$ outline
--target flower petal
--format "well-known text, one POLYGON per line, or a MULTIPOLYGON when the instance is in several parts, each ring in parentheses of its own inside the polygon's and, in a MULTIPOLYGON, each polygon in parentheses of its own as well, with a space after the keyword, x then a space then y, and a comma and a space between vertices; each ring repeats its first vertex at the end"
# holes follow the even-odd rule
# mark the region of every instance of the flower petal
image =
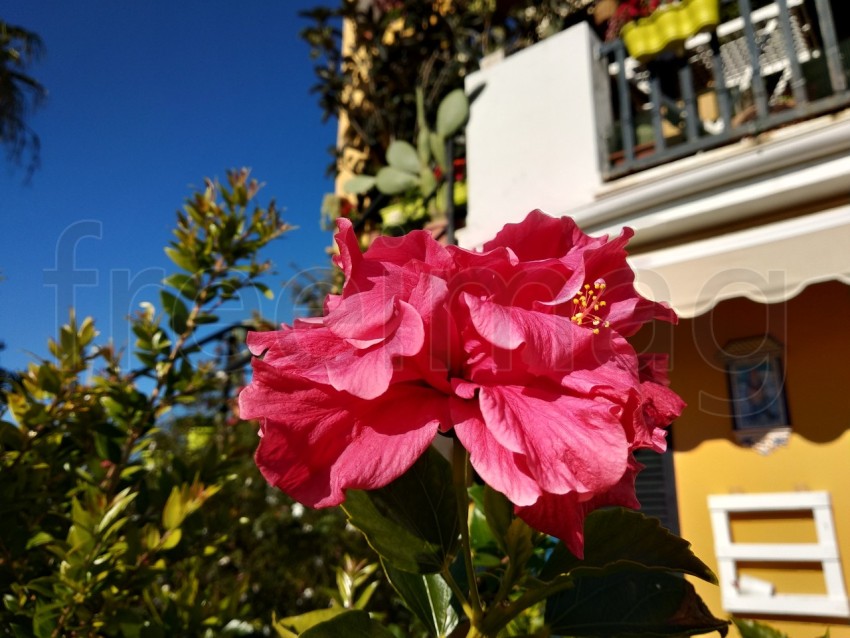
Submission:
POLYGON ((561 494, 544 493, 537 502, 529 506, 515 508, 516 514, 531 526, 538 530, 561 539, 570 551, 579 558, 584 558, 584 521, 587 514, 596 509, 609 506, 620 506, 638 509, 639 504, 635 496, 635 477, 643 466, 635 461, 633 457, 629 456, 627 468, 620 480, 617 484, 607 491, 596 495, 588 500, 583 500, 575 493, 561 494))
POLYGON ((595 335, 592 330, 576 325, 566 317, 513 307, 508 307, 468 295, 463 298, 468 308, 471 324, 484 339, 497 348, 520 351, 522 360, 532 371, 549 375, 562 375, 578 369, 594 369, 612 356, 608 341, 603 335, 595 335))
POLYGON ((581 249, 604 242, 606 238, 598 239, 591 238, 580 230, 574 220, 568 217, 554 218, 537 209, 529 213, 521 223, 508 224, 498 232, 494 239, 484 244, 483 250, 487 251, 499 247, 509 247, 521 261, 529 261, 561 257, 575 249, 581 249))
POLYGON ((325 363, 328 381, 335 389, 348 392, 357 397, 364 399, 375 399, 387 391, 394 373, 396 358, 416 355, 422 348, 424 341, 424 328, 421 318, 412 306, 403 301, 398 301, 394 318, 388 324, 387 329, 392 332, 387 340, 364 349, 352 347, 327 358, 325 363))
POLYGON ((453 399, 451 403, 451 414, 454 424, 454 429, 459 441, 469 451, 471 464, 475 470, 488 485, 507 496, 512 503, 522 505, 530 505, 539 498, 541 491, 537 483, 531 476, 524 458, 520 455, 514 454, 496 440, 484 422, 480 411, 475 402, 453 399))
POLYGON ((254 382, 240 393, 240 413, 244 418, 261 420, 261 440, 255 459, 267 480, 297 500, 312 507, 326 507, 342 503, 345 489, 373 489, 384 486, 405 472, 431 443, 440 424, 448 421, 447 407, 442 394, 421 385, 397 384, 378 399, 366 401, 277 369, 260 360, 254 360, 254 382), (404 403, 405 419, 398 418, 397 406, 404 403))
POLYGON ((544 491, 560 494, 571 492, 590 494, 608 489, 619 481, 625 470, 630 445, 620 422, 621 407, 584 397, 570 396, 548 388, 507 386, 481 387, 479 394, 482 418, 493 438, 510 451, 524 455, 530 472, 544 491))

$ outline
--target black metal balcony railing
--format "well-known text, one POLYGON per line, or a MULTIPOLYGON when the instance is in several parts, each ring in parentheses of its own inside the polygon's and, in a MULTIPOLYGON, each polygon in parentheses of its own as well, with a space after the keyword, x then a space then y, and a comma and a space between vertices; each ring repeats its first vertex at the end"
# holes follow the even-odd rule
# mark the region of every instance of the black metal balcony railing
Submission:
POLYGON ((736 141, 741 138, 846 107, 850 102, 848 71, 850 67, 850 26, 845 19, 836 22, 835 15, 847 11, 845 0, 777 0, 769 2, 754 0, 735 0, 723 2, 724 14, 731 16, 711 33, 699 34, 688 40, 680 51, 664 54, 642 65, 629 57, 621 40, 604 43, 599 49, 597 96, 603 96, 597 112, 598 135, 602 138, 600 163, 604 179, 609 180, 736 141))

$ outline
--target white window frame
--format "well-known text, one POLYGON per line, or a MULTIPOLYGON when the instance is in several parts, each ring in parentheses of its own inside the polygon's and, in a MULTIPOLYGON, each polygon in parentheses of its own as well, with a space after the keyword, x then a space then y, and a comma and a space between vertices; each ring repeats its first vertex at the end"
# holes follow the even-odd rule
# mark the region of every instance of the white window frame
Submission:
POLYGON ((829 492, 790 492, 785 493, 714 495, 708 497, 718 567, 723 607, 727 612, 790 616, 810 616, 844 618, 850 617, 850 606, 845 589, 832 514, 829 492), (736 543, 732 541, 729 515, 735 513, 791 512, 811 510, 817 533, 817 543, 736 543), (744 577, 739 580, 737 562, 812 562, 821 564, 826 586, 826 594, 775 594, 770 583, 744 577))

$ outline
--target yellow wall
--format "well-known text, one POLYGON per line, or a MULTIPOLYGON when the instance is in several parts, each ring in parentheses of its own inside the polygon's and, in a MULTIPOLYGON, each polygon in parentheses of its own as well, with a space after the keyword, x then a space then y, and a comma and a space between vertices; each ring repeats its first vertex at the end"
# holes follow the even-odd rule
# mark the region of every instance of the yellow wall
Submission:
MULTIPOLYGON (((740 299, 723 302, 706 315, 683 321, 674 329, 658 328, 653 336, 653 349, 670 349, 672 386, 687 402, 689 407, 673 427, 674 457, 682 536, 692 542, 696 554, 716 570, 707 496, 714 494, 823 490, 831 493, 836 533, 839 543, 846 586, 850 589, 850 386, 850 288, 834 281, 811 286, 789 302, 767 306, 740 299), (793 433, 789 444, 765 456, 738 444, 734 438, 729 412, 726 373, 718 353, 729 340, 755 336, 769 333, 785 345, 784 357, 788 406, 793 433)), ((760 535, 761 542, 804 542, 813 540, 813 526, 807 519, 734 523, 733 531, 742 541, 760 535)), ((782 621, 779 617, 760 618, 795 638, 823 635, 823 629, 829 625, 832 638, 850 638, 850 620, 816 619, 808 623, 782 621)), ((823 593, 822 577, 817 570, 802 569, 794 574, 749 570, 750 575, 765 576, 777 584, 778 593, 823 593)), ((698 590, 716 615, 725 617, 718 587, 698 583, 698 590)))

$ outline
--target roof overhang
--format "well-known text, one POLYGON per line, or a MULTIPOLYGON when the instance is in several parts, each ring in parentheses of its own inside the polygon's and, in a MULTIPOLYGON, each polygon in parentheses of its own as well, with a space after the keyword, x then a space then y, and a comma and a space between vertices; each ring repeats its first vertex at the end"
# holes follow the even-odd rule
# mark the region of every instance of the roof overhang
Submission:
POLYGON ((636 288, 644 295, 655 300, 669 302, 682 318, 691 318, 709 311, 720 301, 737 297, 745 297, 760 303, 774 303, 784 301, 796 295, 809 285, 834 279, 850 285, 850 206, 845 205, 817 213, 754 228, 634 256, 629 259, 637 274, 636 288))

